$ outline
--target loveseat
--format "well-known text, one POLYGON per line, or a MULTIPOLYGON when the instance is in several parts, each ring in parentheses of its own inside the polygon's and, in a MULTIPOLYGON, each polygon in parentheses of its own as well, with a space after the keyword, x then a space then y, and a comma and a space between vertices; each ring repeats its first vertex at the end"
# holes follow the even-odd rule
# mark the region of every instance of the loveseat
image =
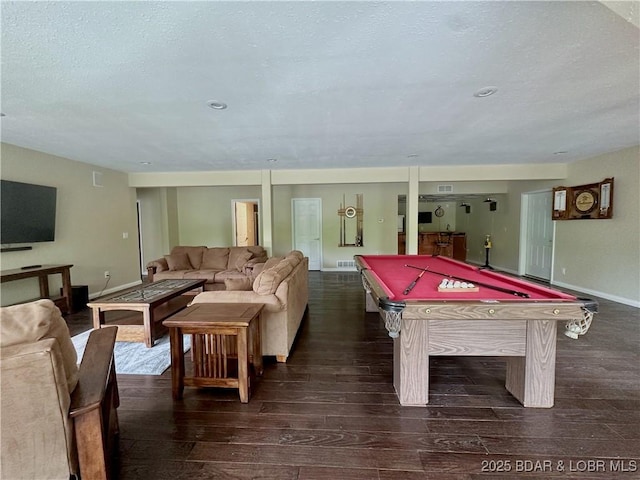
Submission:
POLYGON ((278 362, 286 362, 308 304, 308 259, 299 251, 294 250, 285 256, 269 258, 266 262, 255 267, 255 279, 249 285, 238 281, 236 286, 229 283, 227 290, 207 291, 195 296, 192 303, 260 303, 265 304, 261 318, 261 342, 263 356, 275 356, 278 362))
POLYGON ((113 355, 117 326, 91 331, 80 367, 76 366, 77 354, 70 337, 68 328, 59 310, 50 299, 0 308, 0 369, 2 421, 0 425, 0 478, 7 479, 31 478, 36 479, 53 478, 68 479, 79 474, 84 479, 108 479, 113 472, 111 462, 117 446, 118 421, 116 412, 119 402, 113 355))
POLYGON ((156 281, 166 279, 206 279, 204 290, 223 290, 227 288, 225 281, 230 280, 234 282, 255 278, 253 271, 257 264, 266 262, 267 254, 262 246, 230 247, 182 246, 174 246, 169 254, 147 263, 148 281, 156 281))

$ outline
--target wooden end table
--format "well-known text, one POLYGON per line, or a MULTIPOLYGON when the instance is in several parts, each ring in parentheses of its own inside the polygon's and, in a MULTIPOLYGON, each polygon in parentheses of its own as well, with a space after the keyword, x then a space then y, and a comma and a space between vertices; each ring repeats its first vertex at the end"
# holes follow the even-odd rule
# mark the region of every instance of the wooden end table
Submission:
POLYGON ((162 322, 170 330, 172 393, 174 400, 182 399, 184 386, 238 388, 241 402, 248 403, 250 394, 250 364, 252 362, 256 375, 263 375, 263 364, 260 333, 260 317, 264 304, 226 303, 194 304, 162 322), (192 349, 193 373, 190 377, 185 376, 183 338, 185 334, 192 334, 192 349))

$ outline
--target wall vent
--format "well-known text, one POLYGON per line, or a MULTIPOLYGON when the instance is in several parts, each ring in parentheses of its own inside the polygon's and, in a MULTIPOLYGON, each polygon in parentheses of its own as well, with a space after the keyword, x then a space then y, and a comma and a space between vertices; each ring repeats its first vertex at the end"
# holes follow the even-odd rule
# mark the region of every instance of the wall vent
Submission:
POLYGON ((453 193, 453 186, 451 185, 438 185, 437 188, 437 192, 440 193, 453 193))
POLYGON ((338 269, 343 270, 355 270, 356 268, 355 261, 353 260, 337 260, 336 264, 338 269))

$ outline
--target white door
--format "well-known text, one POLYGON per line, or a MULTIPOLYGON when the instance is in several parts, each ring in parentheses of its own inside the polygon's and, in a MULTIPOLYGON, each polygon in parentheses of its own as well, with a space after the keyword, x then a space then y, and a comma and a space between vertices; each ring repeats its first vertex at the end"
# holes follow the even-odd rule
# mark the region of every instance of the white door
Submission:
POLYGON ((321 270, 321 254, 322 250, 321 241, 322 226, 321 222, 322 218, 321 198, 294 198, 292 201, 292 217, 293 249, 302 251, 309 259, 309 270, 321 270))
POLYGON ((526 257, 524 274, 546 280, 550 280, 551 276, 553 245, 553 222, 551 217, 552 207, 551 209, 552 195, 550 191, 531 193, 525 195, 526 203, 526 231, 524 236, 526 257))

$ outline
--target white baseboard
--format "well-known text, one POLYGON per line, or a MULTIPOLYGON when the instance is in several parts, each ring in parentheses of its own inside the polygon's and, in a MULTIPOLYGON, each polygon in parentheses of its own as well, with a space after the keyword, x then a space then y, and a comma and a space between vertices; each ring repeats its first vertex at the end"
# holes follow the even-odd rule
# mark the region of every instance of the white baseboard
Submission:
POLYGON ((116 286, 100 292, 93 293, 89 295, 89 299, 92 300, 99 297, 99 296, 103 296, 123 290, 127 288, 133 287, 142 284, 142 280, 140 280, 127 284, 116 286))
POLYGON ((554 281, 551 285, 557 286, 568 289, 609 300, 614 302, 619 303, 638 308, 640 308, 640 301, 635 300, 613 295, 607 293, 589 289, 579 286, 569 284, 562 282, 554 281))

